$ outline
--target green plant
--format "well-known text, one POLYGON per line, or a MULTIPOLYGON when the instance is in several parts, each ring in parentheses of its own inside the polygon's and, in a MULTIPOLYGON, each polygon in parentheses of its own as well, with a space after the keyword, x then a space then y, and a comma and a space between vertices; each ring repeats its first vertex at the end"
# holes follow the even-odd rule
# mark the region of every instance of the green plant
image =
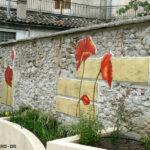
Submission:
POLYGON ((136 0, 132 0, 128 3, 129 4, 125 6, 125 7, 118 10, 117 9, 117 14, 121 15, 125 13, 131 9, 133 9, 135 11, 135 17, 136 15, 139 16, 143 16, 150 15, 150 5, 147 0, 146 1, 136 0), (143 8, 143 12, 136 13, 137 12, 139 8, 143 8))
POLYGON ((145 143, 145 150, 150 150, 150 135, 146 135, 148 136, 141 137, 141 141, 145 143))
POLYGON ((0 117, 5 117, 5 112, 0 112, 0 117))
POLYGON ((78 124, 74 124, 76 123, 72 124, 60 125, 58 128, 58 132, 59 138, 67 137, 71 136, 76 135, 79 133, 78 124))
POLYGON ((125 109, 124 98, 123 96, 120 100, 116 113, 116 119, 114 123, 114 130, 111 134, 111 141, 113 145, 115 145, 119 142, 120 138, 120 132, 124 130, 124 129, 128 132, 132 131, 134 127, 134 123, 132 121, 132 117, 134 117, 134 113, 132 113, 125 109))
POLYGON ((100 121, 97 119, 99 118, 93 119, 90 117, 88 118, 84 116, 81 116, 79 122, 78 127, 80 138, 79 142, 80 144, 89 145, 93 146, 97 144, 97 143, 101 138, 101 132, 103 128, 103 126, 101 122, 102 121, 100 121))
POLYGON ((5 112, 0 112, 0 117, 7 117, 13 114, 13 112, 9 111, 11 112, 7 111, 5 112))
POLYGON ((21 107, 19 110, 14 112, 10 119, 10 121, 16 123, 29 130, 33 132, 41 141, 45 146, 46 144, 46 142, 50 140, 53 140, 59 137, 58 134, 57 129, 58 131, 58 127, 60 124, 54 116, 47 114, 44 112, 32 109, 29 107, 21 107))

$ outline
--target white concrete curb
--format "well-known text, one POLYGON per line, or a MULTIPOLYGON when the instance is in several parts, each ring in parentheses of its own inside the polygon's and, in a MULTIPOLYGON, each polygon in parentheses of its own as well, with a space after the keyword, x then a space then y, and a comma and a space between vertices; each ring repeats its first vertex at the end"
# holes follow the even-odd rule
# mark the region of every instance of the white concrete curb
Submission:
POLYGON ((6 150, 10 150, 13 148, 10 146, 16 146, 15 150, 45 150, 45 148, 44 146, 36 136, 32 133, 26 129, 14 123, 8 121, 9 119, 9 117, 3 117, 1 118, 0 119, 0 146, 0 150, 3 150, 3 148, 1 148, 2 147, 5 145, 7 148, 4 149, 6 150))
MULTIPOLYGON (((52 141, 48 142, 47 143, 47 150, 107 150, 105 149, 99 148, 88 146, 83 145, 79 144, 77 144, 78 140, 79 140, 79 136, 78 135, 74 136, 65 138, 52 141)), ((103 131, 103 134, 107 134, 113 131, 113 128, 109 128, 105 131, 103 131)))

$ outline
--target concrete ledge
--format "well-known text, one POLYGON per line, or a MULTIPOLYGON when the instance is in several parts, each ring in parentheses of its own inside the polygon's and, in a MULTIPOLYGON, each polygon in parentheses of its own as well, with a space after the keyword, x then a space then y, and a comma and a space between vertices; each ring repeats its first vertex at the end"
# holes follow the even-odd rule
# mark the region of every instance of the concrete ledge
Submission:
MULTIPOLYGON (((5 150, 9 150, 13 148, 10 148, 10 145, 16 145, 16 148, 13 149, 18 150, 45 150, 45 148, 38 138, 32 133, 26 129, 14 123, 8 121, 9 119, 9 117, 6 118, 4 117, 0 118, 0 145, 7 145, 7 149, 6 147, 5 150)), ((3 150, 3 148, 0 148, 0 150, 3 150)))
MULTIPOLYGON (((65 138, 52 141, 48 142, 47 143, 47 150, 104 150, 106 149, 99 148, 88 146, 83 145, 79 144, 77 144, 78 140, 79 140, 79 136, 78 135, 74 136, 65 138)), ((113 130, 113 128, 109 128, 105 131, 103 131, 103 135, 111 133, 113 130)))

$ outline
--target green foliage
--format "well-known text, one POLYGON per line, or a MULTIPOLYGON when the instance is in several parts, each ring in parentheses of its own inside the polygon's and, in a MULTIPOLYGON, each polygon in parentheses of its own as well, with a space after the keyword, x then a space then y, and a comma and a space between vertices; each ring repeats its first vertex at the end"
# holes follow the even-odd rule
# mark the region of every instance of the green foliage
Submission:
POLYGON ((88 118, 84 116, 82 117, 81 117, 78 125, 78 129, 80 137, 79 143, 82 144, 87 145, 96 146, 97 142, 101 139, 101 132, 103 128, 103 126, 101 122, 96 118, 97 119, 94 119, 88 118))
POLYGON ((78 134, 79 130, 78 132, 78 124, 68 124, 64 125, 60 125, 58 128, 58 133, 60 138, 72 136, 78 134))
POLYGON ((121 15, 127 12, 128 10, 133 9, 135 12, 135 16, 136 14, 136 13, 139 9, 140 7, 143 8, 143 12, 138 13, 137 16, 141 17, 139 16, 145 16, 150 15, 150 5, 147 0, 146 1, 136 0, 132 0, 128 3, 129 4, 124 7, 126 8, 122 8, 118 10, 117 9, 117 14, 121 15))
POLYGON ((145 143, 146 147, 145 145, 145 150, 150 150, 150 135, 148 135, 143 137, 142 136, 141 141, 145 143))
POLYGON ((120 99, 120 104, 119 102, 118 108, 116 112, 116 118, 115 127, 118 131, 122 131, 124 127, 125 128, 126 128, 128 132, 133 130, 134 125, 131 119, 132 119, 133 116, 134 118, 134 113, 132 113, 125 109, 124 98, 120 99))
POLYGON ((111 133, 110 138, 111 136, 111 141, 112 145, 115 145, 119 142, 120 138, 119 134, 119 130, 115 130, 111 133))
MULTIPOLYGON (((46 142, 52 140, 59 138, 63 138, 68 136, 72 136, 78 134, 78 124, 63 125, 59 122, 58 122, 57 118, 51 115, 41 111, 33 109, 29 107, 20 107, 20 109, 16 111, 12 112, 9 112, 10 120, 10 121, 18 124, 34 133, 41 141, 46 147, 46 142)), ((0 117, 6 117, 6 112, 1 112, 0 115, 0 117)))
POLYGON ((134 126, 134 124, 131 119, 132 119, 133 116, 134 118, 134 113, 131 113, 125 109, 124 101, 124 97, 120 99, 120 104, 119 102, 118 107, 116 113, 116 119, 114 123, 115 124, 114 126, 114 130, 111 134, 111 141, 113 145, 117 144, 119 142, 120 138, 120 132, 124 130, 122 129, 126 129, 127 132, 129 132, 133 130, 134 126))
POLYGON ((15 111, 13 115, 11 117, 10 121, 16 123, 29 130, 33 132, 41 141, 45 146, 46 144, 46 142, 50 140, 53 140, 59 137, 58 132, 57 132, 59 124, 60 124, 55 117, 52 116, 43 112, 36 110, 34 110, 28 107, 23 107, 16 111, 15 111))
POLYGON ((4 112, 0 112, 0 117, 5 117, 5 113, 4 112))
POLYGON ((6 112, 0 112, 0 117, 7 117, 13 114, 13 112, 9 111, 11 112, 8 111, 6 112))

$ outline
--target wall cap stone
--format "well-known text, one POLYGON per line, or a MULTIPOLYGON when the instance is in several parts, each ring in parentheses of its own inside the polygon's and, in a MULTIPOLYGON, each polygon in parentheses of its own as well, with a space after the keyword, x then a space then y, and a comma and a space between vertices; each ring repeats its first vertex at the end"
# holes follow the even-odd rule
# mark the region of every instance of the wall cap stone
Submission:
POLYGON ((47 38, 53 38, 59 36, 67 35, 69 34, 73 34, 77 33, 84 32, 92 30, 96 30, 106 28, 117 27, 125 25, 134 24, 143 23, 150 22, 150 16, 144 16, 146 17, 141 17, 129 19, 115 21, 108 23, 104 23, 96 25, 92 25, 90 26, 84 27, 73 29, 68 30, 54 33, 44 36, 40 36, 36 37, 28 38, 20 40, 15 40, 8 42, 0 43, 0 46, 5 46, 6 44, 6 46, 11 44, 14 45, 14 44, 23 42, 35 40, 47 38))

